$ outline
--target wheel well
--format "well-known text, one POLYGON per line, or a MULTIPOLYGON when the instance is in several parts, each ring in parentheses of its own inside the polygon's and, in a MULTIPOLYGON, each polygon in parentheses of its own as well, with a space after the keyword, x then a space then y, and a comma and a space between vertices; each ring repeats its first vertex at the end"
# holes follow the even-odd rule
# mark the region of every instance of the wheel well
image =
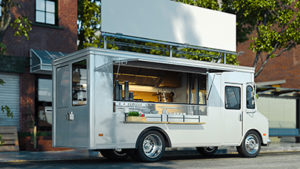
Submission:
POLYGON ((257 133, 258 133, 260 141, 261 141, 261 145, 263 145, 262 135, 261 134, 258 130, 254 129, 252 129, 247 132, 247 133, 251 131, 253 131, 257 133))
POLYGON ((162 129, 158 127, 149 127, 145 129, 140 133, 136 142, 136 149, 137 147, 137 142, 142 135, 149 131, 156 131, 160 133, 163 137, 165 141, 166 147, 171 147, 171 142, 169 137, 167 133, 162 129))

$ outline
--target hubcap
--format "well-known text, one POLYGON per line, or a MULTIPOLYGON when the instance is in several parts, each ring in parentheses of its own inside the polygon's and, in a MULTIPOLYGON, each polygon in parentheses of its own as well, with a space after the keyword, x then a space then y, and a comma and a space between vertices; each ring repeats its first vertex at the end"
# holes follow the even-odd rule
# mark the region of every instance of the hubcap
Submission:
POLYGON ((247 136, 245 140, 245 144, 246 150, 249 154, 254 154, 258 151, 259 147, 259 143, 258 139, 256 135, 251 134, 247 136))
POLYGON ((161 154, 162 150, 162 141, 160 137, 154 134, 151 134, 149 135, 144 139, 143 144, 143 150, 146 156, 150 158, 155 158, 159 156, 161 154))

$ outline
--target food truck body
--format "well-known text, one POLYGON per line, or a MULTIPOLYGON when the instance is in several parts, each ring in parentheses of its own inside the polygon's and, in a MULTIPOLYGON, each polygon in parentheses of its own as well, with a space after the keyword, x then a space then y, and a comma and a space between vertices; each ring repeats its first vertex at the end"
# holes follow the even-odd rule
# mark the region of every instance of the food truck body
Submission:
POLYGON ((240 154, 247 157, 255 157, 259 152, 261 145, 267 145, 269 137, 268 130, 268 120, 256 109, 255 98, 254 69, 250 67, 237 66, 207 62, 122 51, 92 48, 88 48, 68 55, 53 62, 53 101, 54 105, 53 122, 53 147, 83 148, 94 150, 99 150, 106 156, 116 158, 124 152, 137 156, 143 161, 155 161, 160 159, 166 147, 196 147, 201 152, 206 155, 214 153, 218 146, 237 146, 240 154))

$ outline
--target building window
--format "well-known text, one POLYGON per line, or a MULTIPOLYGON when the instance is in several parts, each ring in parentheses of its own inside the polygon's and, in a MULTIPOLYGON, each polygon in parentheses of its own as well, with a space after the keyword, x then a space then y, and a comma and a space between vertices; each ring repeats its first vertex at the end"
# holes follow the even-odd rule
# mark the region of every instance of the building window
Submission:
POLYGON ((252 86, 248 85, 246 91, 247 89, 246 93, 247 107, 247 109, 255 109, 255 94, 254 90, 252 86))
POLYGON ((36 0, 36 22, 41 23, 49 24, 54 25, 56 24, 56 1, 54 0, 36 0))
POLYGON ((241 91, 240 87, 228 86, 226 86, 225 89, 225 108, 228 109, 235 109, 239 110, 241 107, 241 91))
POLYGON ((52 81, 51 79, 39 78, 37 80, 38 91, 37 89, 37 100, 36 105, 37 115, 36 113, 38 129, 40 131, 50 131, 52 126, 52 81))

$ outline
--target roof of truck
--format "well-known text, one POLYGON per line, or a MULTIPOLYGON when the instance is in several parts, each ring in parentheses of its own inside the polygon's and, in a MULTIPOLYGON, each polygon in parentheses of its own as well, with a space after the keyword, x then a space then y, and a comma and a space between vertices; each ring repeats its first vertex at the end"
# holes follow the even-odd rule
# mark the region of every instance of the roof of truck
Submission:
POLYGON ((166 70, 170 70, 177 71, 175 70, 186 72, 197 72, 201 73, 214 72, 241 72, 254 73, 255 69, 253 67, 239 66, 226 64, 209 62, 205 61, 201 61, 188 59, 154 55, 134 52, 114 50, 109 49, 95 48, 87 48, 67 55, 64 57, 57 59, 53 61, 53 66, 64 62, 69 61, 89 55, 95 55, 111 57, 115 64, 117 64, 121 62, 124 63, 126 62, 126 65, 131 66, 149 68, 166 70))

